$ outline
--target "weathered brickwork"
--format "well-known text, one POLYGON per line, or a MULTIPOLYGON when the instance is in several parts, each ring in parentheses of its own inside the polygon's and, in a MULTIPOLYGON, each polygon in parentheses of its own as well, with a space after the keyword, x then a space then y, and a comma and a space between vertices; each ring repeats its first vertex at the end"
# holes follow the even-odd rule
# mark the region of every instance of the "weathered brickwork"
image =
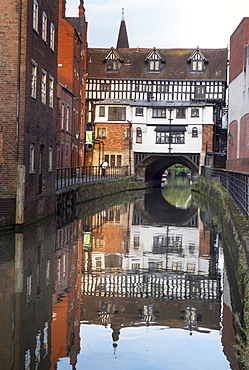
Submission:
POLYGON ((0 14, 1 31, 1 63, 0 67, 1 83, 0 114, 2 118, 0 130, 1 134, 0 141, 0 196, 15 197, 17 190, 17 165, 25 165, 26 169, 25 203, 24 220, 28 221, 36 218, 41 215, 52 212, 54 207, 52 200, 54 196, 55 170, 56 160, 56 119, 57 113, 56 102, 57 61, 58 1, 37 0, 38 9, 37 16, 37 31, 33 27, 33 0, 27 0, 7 2, 0 0, 1 9, 5 11, 0 14), (33 144, 34 164, 32 171, 30 171, 30 148, 33 144), (46 13, 46 41, 42 28, 43 11, 46 13), (53 24, 53 31, 54 46, 50 45, 50 38, 51 24, 53 24), (22 12, 19 23, 19 10, 22 12), (42 103, 42 94, 45 99, 42 103))
POLYGON ((130 142, 127 136, 127 132, 130 128, 130 125, 126 123, 104 123, 95 123, 95 138, 103 142, 104 155, 101 153, 101 149, 96 144, 93 159, 93 165, 96 166, 100 165, 104 161, 105 157, 104 156, 109 156, 108 161, 109 166, 119 165, 118 160, 118 156, 121 156, 121 166, 129 163, 129 155, 131 155, 129 145, 130 147, 130 142), (106 137, 98 137, 98 128, 105 129, 106 137), (115 163, 111 163, 111 159, 115 163))
POLYGON ((241 22, 232 35, 230 39, 230 51, 231 49, 229 64, 230 65, 229 72, 229 82, 231 83, 243 70, 244 69, 246 60, 245 61, 244 47, 248 44, 249 26, 249 17, 245 17, 241 22))
POLYGON ((233 159, 232 160, 237 158, 237 148, 238 142, 237 138, 238 126, 238 122, 236 121, 232 121, 229 126, 229 131, 228 144, 228 151, 229 159, 233 159))
POLYGON ((202 128, 202 151, 205 152, 206 150, 211 152, 213 147, 213 125, 203 125, 202 128))
POLYGON ((240 138, 239 153, 239 157, 242 158, 249 158, 249 147, 248 143, 249 133, 249 114, 247 114, 241 118, 240 127, 240 138))
MULTIPOLYGON (((80 2, 79 11, 79 17, 66 18, 66 5, 64 0, 59 0, 59 27, 58 50, 58 80, 62 85, 72 92, 73 98, 70 108, 72 109, 70 133, 72 139, 71 146, 71 150, 66 154, 70 158, 71 166, 83 165, 84 161, 84 150, 85 128, 85 106, 84 101, 86 94, 86 60, 87 38, 87 24, 85 21, 83 3, 80 2)), ((59 163, 63 164, 66 160, 63 160, 59 163)))

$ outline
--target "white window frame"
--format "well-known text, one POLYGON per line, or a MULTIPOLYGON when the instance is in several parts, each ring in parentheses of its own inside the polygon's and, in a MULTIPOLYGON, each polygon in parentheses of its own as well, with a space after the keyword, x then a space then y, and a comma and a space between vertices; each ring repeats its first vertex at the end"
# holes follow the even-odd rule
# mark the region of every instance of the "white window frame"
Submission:
POLYGON ((70 120, 70 107, 71 106, 67 105, 66 114, 66 131, 69 132, 70 120))
POLYGON ((48 171, 51 172, 53 171, 53 150, 52 146, 49 146, 48 161, 48 171))
POLYGON ((51 76, 49 76, 49 105, 52 109, 54 106, 54 78, 51 76))
POLYGON ((34 173, 35 171, 35 148, 34 144, 30 144, 29 162, 29 173, 34 173))
POLYGON ((31 85, 31 97, 35 98, 36 100, 37 88, 37 64, 33 59, 32 62, 32 68, 31 85))
POLYGON ((43 10, 42 17, 42 37, 43 41, 47 42, 47 28, 48 20, 47 15, 43 10))
POLYGON ((65 116, 65 104, 66 103, 62 102, 61 115, 61 129, 64 130, 65 116))
POLYGON ((46 71, 42 69, 42 73, 41 88, 41 102, 44 104, 46 104, 46 98, 47 82, 47 73, 46 71))
POLYGON ((38 17, 39 11, 38 2, 35 0, 33 0, 33 28, 38 34, 38 17))
POLYGON ((51 21, 50 26, 50 48, 53 52, 55 49, 55 27, 53 23, 51 21))

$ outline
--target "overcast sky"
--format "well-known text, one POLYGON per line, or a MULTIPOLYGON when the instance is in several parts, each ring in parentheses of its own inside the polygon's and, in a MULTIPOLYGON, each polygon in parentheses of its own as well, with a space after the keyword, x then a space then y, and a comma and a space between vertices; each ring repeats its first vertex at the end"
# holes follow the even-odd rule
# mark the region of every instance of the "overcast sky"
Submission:
MULTIPOLYGON (((112 46, 116 47, 117 39, 122 13, 124 7, 126 25, 127 29, 130 47, 167 48, 194 48, 198 46, 201 48, 219 48, 228 47, 230 36, 243 18, 249 16, 249 3, 245 0, 208 0, 206 1, 194 0, 85 0, 84 4, 86 11, 86 19, 88 23, 88 41, 89 47, 100 47, 109 48, 112 46)), ((79 0, 67 0, 67 16, 78 16, 78 10, 79 0)))

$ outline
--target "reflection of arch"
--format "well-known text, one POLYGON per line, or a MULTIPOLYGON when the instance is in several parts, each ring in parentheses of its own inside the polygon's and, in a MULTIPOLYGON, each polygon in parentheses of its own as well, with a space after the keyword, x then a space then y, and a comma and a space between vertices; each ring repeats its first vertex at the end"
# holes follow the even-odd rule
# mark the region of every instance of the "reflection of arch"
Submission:
POLYGON ((143 207, 143 203, 137 203, 134 210, 139 213, 143 223, 153 225, 153 224, 162 225, 188 225, 188 221, 191 221, 192 226, 197 227, 198 223, 197 218, 197 212, 198 208, 194 201, 189 209, 180 209, 173 206, 166 201, 162 194, 161 189, 154 190, 151 192, 147 192, 144 197, 144 209, 143 207))
POLYGON ((140 127, 137 127, 136 130, 136 143, 142 143, 142 131, 140 127))

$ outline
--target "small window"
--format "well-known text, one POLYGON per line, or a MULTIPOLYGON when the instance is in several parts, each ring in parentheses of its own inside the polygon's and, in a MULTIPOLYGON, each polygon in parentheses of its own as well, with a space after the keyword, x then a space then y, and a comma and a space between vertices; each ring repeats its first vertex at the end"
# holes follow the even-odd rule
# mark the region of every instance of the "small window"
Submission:
POLYGON ((172 262, 172 271, 181 271, 182 269, 182 263, 180 262, 172 262))
POLYGON ((153 108, 152 117, 153 118, 166 118, 166 109, 164 108, 153 108))
POLYGON ((45 12, 43 10, 42 19, 42 37, 43 41, 45 41, 46 43, 47 39, 47 16, 45 12))
POLYGON ((61 129, 64 130, 65 113, 65 104, 66 103, 62 102, 61 117, 61 129))
POLYGON ((116 59, 112 60, 108 60, 107 62, 107 66, 106 67, 107 71, 117 71, 119 66, 118 60, 116 59))
POLYGON ((70 122, 70 106, 67 106, 66 115, 66 131, 69 132, 70 122))
POLYGON ((53 23, 51 21, 50 28, 50 48, 53 52, 55 49, 55 27, 53 23))
POLYGON ((133 244, 134 242, 134 247, 135 249, 139 248, 140 244, 140 235, 134 235, 133 244))
POLYGON ((198 99, 204 99, 205 97, 205 86, 199 85, 198 84, 195 88, 195 98, 198 99))
POLYGON ((142 143, 142 131, 140 127, 139 126, 136 130, 136 143, 142 143))
POLYGON ((126 139, 131 139, 131 129, 129 126, 126 130, 126 139))
POLYGON ((35 171, 34 162, 35 164, 35 149, 34 144, 31 144, 30 147, 29 163, 29 173, 34 173, 35 171))
POLYGON ((37 64, 36 62, 32 60, 32 68, 31 85, 31 97, 36 98, 37 84, 37 64))
POLYGON ((106 138, 106 128, 97 128, 97 138, 106 138))
POLYGON ((198 131, 197 127, 193 127, 192 130, 192 137, 198 137, 198 131))
POLYGON ((111 84, 109 83, 101 83, 100 86, 100 91, 110 91, 111 89, 111 84))
POLYGON ((122 156, 121 155, 117 155, 117 166, 120 167, 122 166, 122 156))
POLYGON ((49 105, 52 109, 54 105, 54 79, 51 75, 49 78, 49 105))
POLYGON ((105 117, 105 106, 100 106, 99 109, 99 117, 105 117))
POLYGON ((41 102, 44 104, 46 104, 46 83, 47 75, 46 71, 42 70, 42 74, 41 89, 41 102))
POLYGON ((115 155, 111 155, 110 158, 110 165, 111 167, 115 167, 115 155))
POLYGON ((191 117, 199 117, 199 108, 192 108, 191 111, 191 117))
POLYGON ((141 107, 136 107, 135 115, 138 116, 143 116, 143 108, 141 107))
POLYGON ((36 0, 34 0, 33 3, 33 28, 37 33, 38 31, 38 4, 36 0))
POLYGON ((204 64, 203 60, 192 60, 191 66, 192 68, 192 72, 202 72, 204 69, 204 64))
POLYGON ((186 108, 177 108, 176 111, 176 118, 185 118, 186 114, 186 108))
POLYGON ((50 173, 53 169, 53 153, 52 146, 49 146, 49 156, 48 160, 49 158, 48 167, 48 171, 50 171, 50 173))
POLYGON ((160 70, 160 60, 149 60, 148 65, 149 72, 150 71, 155 72, 159 72, 160 70))
POLYGON ((108 112, 108 120, 111 121, 125 121, 126 119, 126 108, 124 107, 109 107, 108 112))

